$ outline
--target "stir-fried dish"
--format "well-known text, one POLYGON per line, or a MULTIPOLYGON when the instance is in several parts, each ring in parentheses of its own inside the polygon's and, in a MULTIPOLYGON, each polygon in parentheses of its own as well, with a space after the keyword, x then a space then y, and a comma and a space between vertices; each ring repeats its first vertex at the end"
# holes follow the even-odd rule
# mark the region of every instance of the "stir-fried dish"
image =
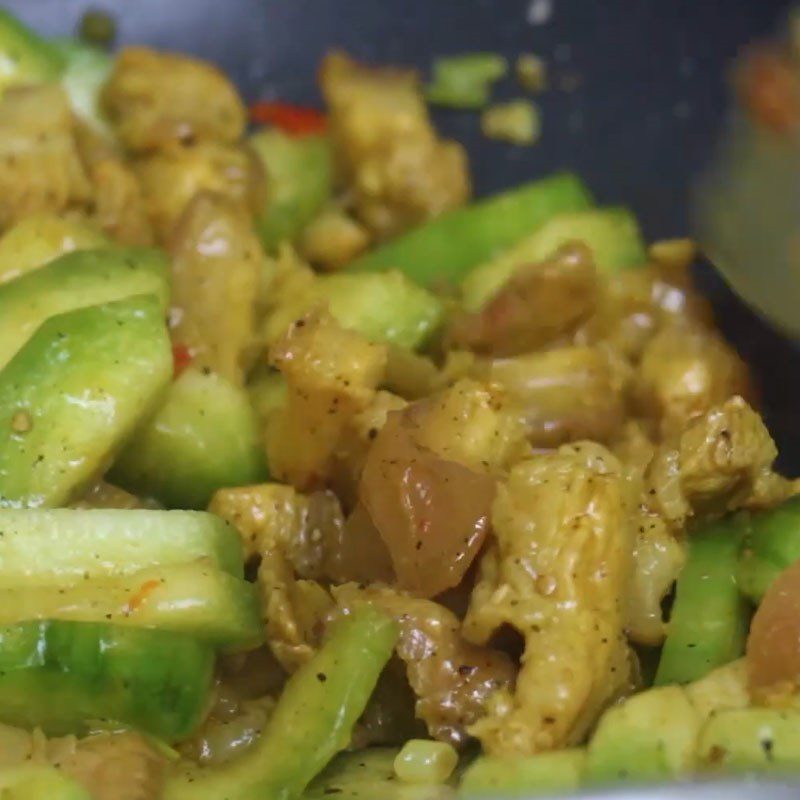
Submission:
POLYGON ((232 83, 212 65, 183 55, 130 46, 113 55, 78 41, 46 41, 4 13, 0 24, 0 795, 55 800, 206 800, 437 799, 567 792, 582 787, 757 770, 800 770, 800 485, 773 471, 776 454, 745 365, 721 336, 688 274, 695 250, 687 239, 644 245, 635 217, 628 209, 601 207, 574 174, 543 176, 474 202, 465 149, 434 130, 419 77, 405 68, 367 66, 338 51, 325 56, 319 73, 325 111, 269 102, 247 109, 232 83))

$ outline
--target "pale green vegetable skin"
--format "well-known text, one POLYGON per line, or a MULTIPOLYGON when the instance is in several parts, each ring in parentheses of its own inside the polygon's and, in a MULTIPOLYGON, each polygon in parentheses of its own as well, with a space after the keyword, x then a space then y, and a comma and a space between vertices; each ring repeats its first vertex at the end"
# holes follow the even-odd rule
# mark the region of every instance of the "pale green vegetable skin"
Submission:
POLYGON ((92 800, 91 795, 82 786, 52 766, 26 764, 13 767, 4 767, 0 772, 0 799, 5 800, 92 800))
POLYGON ((694 765, 697 737, 700 725, 699 716, 683 690, 678 687, 663 687, 636 694, 604 713, 589 744, 584 780, 589 785, 615 782, 660 780, 689 773, 694 765))
POLYGON ((297 800, 310 782, 336 754, 346 747, 350 740, 353 726, 365 708, 383 668, 393 651, 397 636, 397 625, 380 611, 365 607, 342 619, 334 626, 328 640, 314 657, 290 678, 264 731, 252 748, 228 765, 214 768, 183 767, 169 776, 162 800, 297 800))
POLYGON ((52 44, 27 27, 9 12, 0 7, 0 92, 9 86, 57 80, 64 66, 63 57, 52 44))
POLYGON ((453 800, 457 795, 450 786, 439 784, 409 784, 397 779, 393 765, 399 750, 392 748, 372 748, 340 755, 314 780, 303 795, 304 800, 453 800))
POLYGON ((290 323, 317 307, 325 306, 341 327, 357 332, 374 342, 392 344, 413 350, 425 344, 440 326, 444 316, 443 304, 435 295, 412 281, 398 270, 376 273, 341 273, 333 275, 316 276, 296 303, 287 303, 267 321, 267 338, 271 340, 283 333, 290 323))
POLYGON ((747 522, 737 573, 737 581, 740 591, 756 603, 759 602, 769 587, 782 571, 800 558, 800 498, 795 497, 775 507, 752 515, 747 522))
POLYGON ((444 311, 442 304, 434 295, 411 281, 397 270, 384 273, 368 274, 338 274, 320 278, 322 298, 326 298, 331 315, 343 326, 357 331, 373 341, 414 349, 425 343, 440 325, 443 319, 444 311))
POLYGON ((756 770, 770 772, 796 773, 800 768, 800 712, 752 708, 748 709, 725 711, 712 717, 701 732, 699 743, 699 755, 702 762, 710 769, 719 769, 729 772, 756 770))
POLYGON ((557 214, 532 233, 496 257, 477 267, 467 275, 462 284, 462 298, 467 310, 476 311, 509 280, 518 269, 540 262, 553 255, 558 248, 570 241, 581 241, 591 250, 598 270, 608 272, 644 265, 647 258, 644 241, 635 217, 625 208, 607 208, 557 214))
POLYGON ((498 53, 469 53, 469 54, 439 58, 433 63, 432 80, 426 90, 426 96, 430 103, 449 107, 478 109, 489 103, 490 91, 493 83, 506 75, 508 71, 508 61, 498 53))
POLYGON ((685 684, 703 677, 712 670, 734 660, 744 652, 749 616, 749 611, 736 583, 736 574, 741 538, 747 526, 747 516, 734 515, 706 525, 689 536, 688 559, 677 580, 667 636, 661 653, 655 684, 662 685, 674 683, 685 684))
POLYGON ((333 181, 333 165, 330 144, 325 136, 292 137, 276 129, 261 130, 250 139, 250 144, 264 166, 268 180, 268 201, 263 213, 256 223, 264 246, 268 250, 272 250, 283 241, 292 241, 331 198, 333 181))
POLYGON ((541 795, 550 796, 555 793, 563 793, 575 791, 580 787, 586 759, 585 751, 579 748, 537 754, 531 757, 507 759, 486 756, 478 757, 464 773, 459 789, 459 798, 515 797, 529 798, 541 795))
POLYGON ((15 279, 44 265, 65 254, 76 250, 99 249, 111 246, 109 241, 101 232, 85 222, 64 218, 49 214, 41 214, 24 218, 6 231, 0 238, 0 283, 15 279))
POLYGON ((112 137, 113 133, 102 111, 100 103, 100 93, 113 67, 112 56, 100 49, 76 40, 66 39, 53 43, 65 63, 64 70, 61 76, 61 83, 69 97, 73 110, 97 132, 107 137, 112 137))
POLYGON ((93 577, 66 585, 27 583, 21 586, 0 588, 0 626, 28 620, 63 620, 83 622, 104 622, 135 627, 148 627, 188 634, 211 645, 227 650, 240 650, 258 646, 264 639, 257 591, 255 585, 218 570, 204 560, 151 568, 127 575, 93 577))
POLYGON ((381 271, 396 269, 423 286, 459 283, 470 270, 501 252, 531 233, 553 216, 564 212, 584 210, 592 207, 592 199, 586 187, 575 175, 563 173, 520 186, 447 213, 397 237, 353 261, 348 268, 357 271, 381 271))
POLYGON ((148 414, 158 402, 171 379, 172 367, 171 347, 159 301, 152 297, 136 297, 129 300, 86 308, 56 316, 46 321, 0 374, 0 507, 54 507, 66 504, 103 473, 123 442, 131 435, 140 419, 148 414))
POLYGON ((81 509, 23 510, 1 509, 0 514, 0 585, 7 587, 18 585, 42 585, 80 581, 86 575, 91 577, 129 574, 153 566, 164 566, 202 559, 237 578, 243 578, 243 555, 240 537, 233 527, 220 518, 204 512, 184 511, 81 509))
POLYGON ((153 418, 146 421, 120 455, 110 473, 113 482, 135 493, 154 497, 169 507, 184 508, 204 508, 217 488, 250 484, 268 479, 257 417, 245 391, 218 375, 189 368, 171 385, 164 402, 153 418))
POLYGON ((137 295, 151 294, 157 296, 162 312, 166 312, 169 300, 169 264, 165 255, 157 250, 141 248, 115 248, 67 253, 42 267, 0 286, 0 317, 3 321, 0 331, 0 367, 4 366, 44 321, 53 316, 77 309, 118 300, 137 295))

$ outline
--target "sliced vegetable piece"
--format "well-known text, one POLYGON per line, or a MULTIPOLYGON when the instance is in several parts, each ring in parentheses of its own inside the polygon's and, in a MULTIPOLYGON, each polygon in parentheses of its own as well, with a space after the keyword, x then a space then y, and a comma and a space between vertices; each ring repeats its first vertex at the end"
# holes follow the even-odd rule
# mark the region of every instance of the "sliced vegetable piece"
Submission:
POLYGON ((77 115, 97 132, 109 137, 113 135, 108 121, 100 105, 100 93, 111 72, 112 66, 112 56, 98 47, 71 39, 66 39, 53 44, 62 57, 65 66, 61 79, 61 83, 68 95, 73 109, 77 115))
POLYGON ((108 624, 56 621, 33 621, 0 628, 0 720, 4 723, 29 728, 40 728, 49 736, 86 733, 99 722, 132 726, 171 742, 191 735, 207 709, 214 666, 214 651, 189 636, 167 631, 137 629, 108 624))
POLYGON ((97 229, 82 221, 62 217, 55 214, 38 214, 25 218, 6 231, 0 239, 0 283, 4 283, 40 267, 69 252, 77 250, 100 249, 111 245, 110 241, 97 229))
POLYGON ((455 108, 470 109, 480 109, 488 103, 492 84, 506 75, 508 71, 508 62, 501 54, 486 52, 481 52, 439 58, 434 61, 432 71, 432 79, 426 90, 427 99, 432 104, 455 108))
POLYGON ((5 800, 84 800, 93 800, 86 789, 54 767, 43 765, 26 763, 21 765, 3 768, 0 772, 0 796, 5 800))
POLYGON ((76 310, 49 319, 0 373, 0 507, 51 507, 67 504, 103 472, 123 442, 159 400, 170 379, 172 367, 170 346, 161 308, 155 297, 142 297, 76 310))
POLYGON ((511 248, 481 265, 467 275, 462 285, 462 296, 467 310, 477 310, 499 290, 518 269, 541 262, 552 256, 561 246, 571 241, 580 241, 590 247, 598 270, 609 272, 645 264, 647 259, 645 246, 636 218, 625 208, 606 208, 593 210, 569 212, 555 215, 529 236, 519 241, 511 248))
POLYGON ((224 767, 204 769, 188 765, 169 776, 163 800, 254 800, 258 798, 296 798, 331 759, 349 743, 353 726, 363 711, 380 675, 394 648, 397 632, 396 625, 386 615, 369 607, 363 607, 336 623, 328 640, 316 655, 290 678, 259 740, 245 753, 224 767))
POLYGON ((800 497, 794 497, 770 510, 752 515, 743 540, 740 561, 737 573, 737 579, 740 590, 755 602, 759 602, 779 574, 800 558, 800 497))
POLYGON ((163 566, 203 559, 217 568, 239 578, 243 577, 243 554, 240 538, 233 527, 215 515, 188 511, 70 509, 38 510, 29 509, 21 510, 1 509, 0 514, 0 586, 67 583, 91 577, 129 574, 153 566, 163 566))
POLYGON ((63 59, 57 48, 25 25, 10 12, 0 8, 0 92, 9 86, 44 82, 57 79, 63 68, 63 59))
POLYGON ((158 298, 161 309, 165 314, 169 298, 169 263, 160 251, 142 248, 109 248, 68 253, 0 287, 0 367, 4 366, 45 320, 57 314, 102 303, 107 303, 136 295, 152 294, 158 298))
POLYGON ((291 323, 320 305, 325 305, 336 321, 343 327, 361 333, 373 342, 393 344, 413 350, 424 344, 441 324, 444 314, 443 304, 435 295, 414 283, 399 271, 392 270, 381 273, 343 273, 317 277, 294 298, 278 306, 278 310, 269 319, 267 325, 267 341, 274 341, 284 334, 291 323))
POLYGON ((25 585, 21 587, 0 587, 0 625, 9 625, 28 620, 61 620, 87 622, 105 622, 138 628, 151 628, 188 634, 203 642, 229 649, 249 648, 258 645, 263 637, 256 590, 254 585, 217 570, 208 562, 199 560, 192 563, 154 567, 123 576, 98 576, 63 586, 41 585, 25 585))
POLYGON ((443 784, 449 779, 458 763, 458 754, 450 743, 426 739, 409 739, 403 746, 394 761, 394 770, 398 778, 402 781, 413 784, 443 784))
POLYGON ((687 561, 678 577, 673 608, 655 681, 656 685, 686 683, 699 679, 715 668, 734 660, 743 653, 748 619, 746 604, 740 594, 735 579, 739 547, 746 524, 744 516, 730 517, 690 534, 687 561))
POLYGON ((757 770, 762 772, 795 773, 800 769, 800 712, 750 708, 722 712, 712 717, 701 730, 698 750, 700 760, 707 768, 728 771, 748 771, 757 770))
POLYGON ((481 128, 483 135, 488 138, 503 141, 522 146, 534 144, 540 137, 542 124, 540 111, 536 105, 528 100, 518 99, 509 102, 496 104, 486 109, 481 116, 481 128))
POLYGON ((585 778, 587 783, 611 783, 625 781, 641 781, 660 780, 686 774, 693 769, 700 718, 681 687, 660 687, 635 695, 604 713, 588 746, 585 778))
POLYGON ((117 460, 111 472, 112 480, 134 493, 153 496, 168 506, 182 508, 204 508, 217 488, 255 483, 268 479, 257 418, 246 393, 219 375, 187 368, 171 386, 163 406, 136 434, 117 460))
POLYGON ((324 133, 326 126, 326 118, 324 114, 316 109, 283 102, 274 102, 260 101, 252 105, 249 110, 251 120, 259 124, 273 126, 294 137, 324 133))
POLYGON ((333 175, 332 155, 328 139, 320 135, 311 135, 297 138, 275 129, 258 131, 250 140, 250 144, 263 164, 268 176, 268 202, 257 224, 264 248, 272 251, 281 241, 294 239, 321 209, 331 196, 333 175))
POLYGON ((304 800, 363 800, 373 798, 384 800, 454 800, 456 792, 450 787, 442 784, 414 785, 397 780, 393 767, 398 751, 392 748, 372 748, 339 755, 311 784, 302 796, 304 800))
POLYGON ((689 700, 704 720, 721 711, 745 708, 752 704, 748 686, 748 674, 746 659, 742 658, 714 670, 703 678, 684 687, 689 700))
POLYGON ((251 379, 247 389, 249 400, 256 413, 262 428, 266 424, 273 413, 285 405, 288 395, 288 384, 283 374, 271 367, 257 372, 251 379))
POLYGON ((483 756, 476 759, 464 773, 459 788, 459 797, 515 797, 530 798, 540 795, 551 796, 555 793, 572 792, 579 788, 586 760, 586 753, 583 747, 539 754, 530 757, 504 758, 483 756))
POLYGON ((531 233, 550 218, 559 213, 589 209, 592 204, 591 196, 581 181, 573 174, 564 173, 527 184, 448 213, 354 260, 349 267, 356 270, 377 271, 397 268, 422 285, 459 282, 474 267, 514 244, 522 237, 531 233))

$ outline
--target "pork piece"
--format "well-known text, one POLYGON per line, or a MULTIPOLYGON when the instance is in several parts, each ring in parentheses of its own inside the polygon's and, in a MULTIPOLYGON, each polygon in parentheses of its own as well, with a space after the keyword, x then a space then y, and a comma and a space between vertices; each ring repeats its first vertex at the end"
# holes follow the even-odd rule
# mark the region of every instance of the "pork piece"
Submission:
POLYGON ((492 514, 493 539, 481 563, 481 569, 464 624, 464 633, 473 643, 484 646, 503 625, 510 625, 525 638, 525 649, 515 690, 500 690, 492 697, 488 714, 470 728, 491 755, 523 755, 579 743, 605 707, 627 687, 632 666, 623 632, 624 608, 631 566, 633 535, 631 529, 629 488, 618 461, 608 450, 594 443, 577 443, 518 463, 499 487, 492 514))
POLYGON ((373 604, 393 616, 401 628, 396 653, 405 664, 408 680, 416 696, 416 715, 425 722, 431 736, 458 746, 469 740, 468 728, 485 714, 488 698, 496 691, 510 687, 513 683, 515 670, 510 659, 502 652, 483 646, 468 643, 461 634, 459 620, 454 614, 434 601, 416 598, 387 587, 374 586, 362 589, 353 583, 334 588, 333 592, 339 606, 346 610, 363 603, 373 604))
POLYGON ((552 257, 541 263, 535 263, 516 271, 507 283, 476 312, 456 317, 449 333, 449 337, 453 345, 470 349, 482 354, 498 356, 511 356, 526 353, 568 336, 595 311, 598 299, 598 280, 589 249, 581 243, 570 243, 560 248, 552 257))
POLYGON ((194 366, 211 369, 237 385, 242 385, 254 351, 256 335, 256 310, 264 256, 249 219, 237 204, 222 196, 211 193, 200 193, 189 205, 175 231, 170 246, 173 273, 171 325, 174 339, 189 349, 194 366))
POLYGON ((61 213, 72 208, 84 208, 91 199, 91 186, 80 157, 75 135, 75 124, 67 96, 56 84, 7 89, 0 101, 0 230, 28 216, 39 213, 61 213))
POLYGON ((377 237, 389 237, 463 204, 469 198, 470 188, 467 159, 463 146, 453 141, 440 139, 434 130, 427 111, 418 78, 414 72, 392 68, 368 68, 340 52, 333 52, 324 59, 320 75, 322 91, 330 112, 330 132, 344 180, 351 191, 354 212, 377 237))
POLYGON ((209 141, 232 143, 241 139, 246 123, 245 108, 234 86, 224 74, 208 62, 183 55, 161 52, 145 47, 127 47, 117 55, 112 72, 103 90, 102 101, 119 138, 128 149, 138 153, 173 145, 209 141))

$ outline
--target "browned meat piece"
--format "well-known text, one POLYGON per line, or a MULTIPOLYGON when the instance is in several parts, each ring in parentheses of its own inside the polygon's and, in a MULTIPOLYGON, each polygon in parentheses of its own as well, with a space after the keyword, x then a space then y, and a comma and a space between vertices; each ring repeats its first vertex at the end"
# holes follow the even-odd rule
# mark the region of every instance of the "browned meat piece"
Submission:
POLYGON ((510 408, 516 408, 529 440, 535 447, 551 447, 584 438, 605 442, 617 434, 625 416, 626 364, 613 360, 613 354, 598 347, 577 346, 551 349, 511 358, 493 360, 477 367, 478 372, 505 390, 510 408))
POLYGON ((771 467, 778 452, 761 418, 741 397, 735 396, 689 423, 685 430, 660 446, 646 472, 646 505, 680 533, 690 517, 716 515, 741 508, 768 507, 785 499, 795 491, 793 484, 776 474, 771 467))
POLYGON ((461 746, 468 738, 468 728, 485 714, 488 698, 496 691, 510 688, 514 679, 514 668, 507 655, 486 647, 468 644, 461 635, 459 621, 454 614, 433 601, 414 598, 393 589, 376 587, 361 589, 354 584, 346 584, 333 590, 337 602, 344 610, 365 602, 376 605, 396 618, 400 626, 400 637, 396 652, 405 663, 409 682, 417 698, 415 714, 426 723, 430 736, 461 746))
POLYGON ((684 429, 688 421, 707 412, 714 406, 737 394, 746 396, 749 392, 749 379, 747 367, 728 344, 716 332, 709 328, 683 323, 664 327, 650 340, 644 349, 636 374, 634 388, 640 408, 656 422, 662 434, 668 436, 684 429))
POLYGON ((480 574, 464 624, 464 634, 476 644, 485 644, 504 625, 510 625, 525 637, 525 651, 515 690, 501 690, 492 697, 488 714, 470 728, 490 754, 502 755, 528 754, 581 742, 605 706, 626 689, 630 679, 631 662, 623 632, 623 606, 628 588, 633 537, 627 484, 616 457, 595 443, 579 443, 518 463, 500 488, 492 513, 494 542, 482 560, 480 574))
POLYGON ((461 145, 438 138, 428 115, 417 76, 412 72, 386 68, 373 69, 359 64, 342 53, 331 53, 324 60, 321 72, 322 90, 330 111, 330 131, 344 178, 353 194, 354 209, 363 222, 379 237, 390 236, 464 203, 470 192, 466 155, 461 145))
POLYGON ((167 763, 142 736, 132 733, 93 736, 81 741, 73 753, 59 761, 59 768, 85 786, 94 800, 159 800, 166 773, 167 763))
POLYGON ((371 405, 386 364, 386 346, 372 343, 355 332, 343 329, 328 314, 312 314, 295 322, 270 351, 271 361, 287 378, 288 394, 286 403, 270 417, 267 435, 268 459, 273 476, 302 490, 325 487, 335 471, 337 454, 344 433, 359 414, 371 405))
POLYGON ((80 153, 92 187, 92 200, 88 216, 113 239, 123 245, 150 246, 154 241, 154 235, 146 209, 141 186, 134 172, 113 146, 109 142, 86 125, 77 124, 77 140, 80 153))
POLYGON ((576 243, 563 246, 548 260, 540 264, 533 264, 515 272, 511 278, 478 312, 465 314, 455 319, 449 335, 454 346, 467 348, 479 353, 498 356, 511 356, 529 352, 569 335, 594 312, 598 294, 598 282, 590 251, 582 244, 576 243))
POLYGON ((596 312, 577 334, 575 341, 582 344, 604 342, 625 357, 637 362, 644 348, 654 334, 664 326, 685 323, 710 327, 713 321, 708 301, 699 294, 692 284, 689 268, 691 261, 684 258, 657 261, 651 266, 623 271, 605 276, 596 312))
POLYGON ((103 91, 103 103, 120 139, 127 148, 135 152, 143 152, 177 144, 188 144, 202 141, 237 142, 243 133, 246 121, 246 112, 235 88, 225 75, 210 63, 182 55, 160 52, 144 47, 127 47, 117 55, 112 73, 103 91))
POLYGON ((359 508, 345 521, 337 498, 331 492, 316 492, 305 496, 289 486, 269 482, 257 485, 217 490, 208 509, 233 524, 241 535, 247 559, 257 555, 261 560, 259 575, 269 647, 280 663, 290 672, 308 658, 316 647, 321 621, 330 604, 324 589, 314 581, 392 581, 393 574, 388 552, 368 516, 359 508))
POLYGON ((25 217, 42 212, 60 213, 72 207, 85 205, 90 201, 91 187, 79 155, 75 137, 75 126, 67 97, 61 88, 54 84, 7 90, 0 101, 0 228, 4 228, 25 217))
POLYGON ((208 368, 241 385, 252 354, 256 333, 256 310, 264 255, 249 219, 238 205, 219 195, 201 193, 191 202, 174 233, 170 249, 173 259, 172 308, 171 323, 175 339, 188 347, 192 355, 195 366, 208 368))
POLYGON ((48 739, 38 730, 31 732, 0 724, 0 768, 26 763, 43 764, 55 766, 84 786, 94 800, 160 800, 167 764, 163 756, 155 750, 145 738, 134 733, 99 734, 80 740, 73 736, 48 739))
POLYGON ((209 142, 187 147, 171 147, 138 160, 135 167, 142 189, 148 215, 160 239, 168 239, 177 222, 192 199, 202 192, 213 192, 240 208, 242 215, 248 219, 263 208, 265 191, 265 176, 260 163, 247 147, 209 142))

